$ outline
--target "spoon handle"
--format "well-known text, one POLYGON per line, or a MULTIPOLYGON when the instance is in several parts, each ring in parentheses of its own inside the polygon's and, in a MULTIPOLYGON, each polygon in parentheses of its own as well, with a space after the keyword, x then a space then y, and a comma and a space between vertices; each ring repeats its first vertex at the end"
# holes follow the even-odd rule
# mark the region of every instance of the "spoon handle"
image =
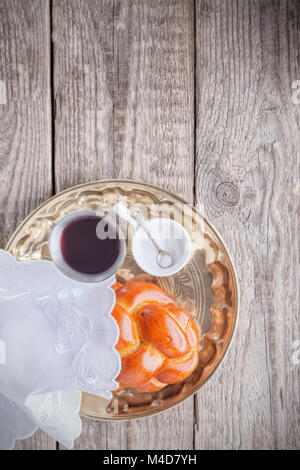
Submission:
POLYGON ((130 211, 127 207, 120 203, 118 203, 114 205, 114 209, 116 213, 117 214, 125 221, 131 224, 132 226, 135 230, 138 228, 138 224, 134 217, 132 216, 130 211))
POLYGON ((131 214, 133 218, 135 218, 138 222, 141 227, 151 241, 158 251, 160 254, 163 250, 160 247, 156 241, 152 236, 145 224, 144 219, 139 211, 135 211, 135 213, 133 214, 131 214))

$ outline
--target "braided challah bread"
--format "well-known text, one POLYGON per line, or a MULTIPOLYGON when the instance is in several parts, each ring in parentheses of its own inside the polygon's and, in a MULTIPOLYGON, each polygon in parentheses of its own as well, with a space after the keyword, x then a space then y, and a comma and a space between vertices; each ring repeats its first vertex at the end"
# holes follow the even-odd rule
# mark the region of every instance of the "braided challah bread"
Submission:
POLYGON ((150 282, 132 281, 123 285, 118 282, 114 287, 116 291, 116 303, 112 314, 119 326, 119 338, 116 348, 120 355, 122 364, 121 371, 117 379, 120 389, 132 387, 142 391, 154 391, 159 390, 170 384, 180 382, 189 376, 198 364, 198 355, 199 333, 189 314, 184 310, 176 306, 173 300, 166 295, 158 286, 150 282))

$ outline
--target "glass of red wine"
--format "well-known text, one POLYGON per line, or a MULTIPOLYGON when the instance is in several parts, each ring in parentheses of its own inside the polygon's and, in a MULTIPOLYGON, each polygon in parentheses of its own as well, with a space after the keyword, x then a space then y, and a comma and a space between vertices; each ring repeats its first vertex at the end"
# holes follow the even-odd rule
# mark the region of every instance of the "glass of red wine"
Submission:
POLYGON ((83 282, 101 282, 115 274, 122 265, 126 254, 126 247, 127 243, 126 238, 121 228, 114 219, 107 214, 89 210, 81 210, 69 214, 62 218, 55 226, 51 233, 49 240, 49 249, 51 257, 56 266, 66 275, 75 280, 83 282))

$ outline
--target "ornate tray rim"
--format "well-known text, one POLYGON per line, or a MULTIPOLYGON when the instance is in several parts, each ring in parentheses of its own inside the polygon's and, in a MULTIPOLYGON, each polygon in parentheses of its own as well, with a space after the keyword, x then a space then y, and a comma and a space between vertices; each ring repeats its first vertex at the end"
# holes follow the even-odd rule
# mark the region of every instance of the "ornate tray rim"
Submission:
MULTIPOLYGON (((226 245, 216 228, 198 211, 196 207, 192 205, 195 212, 204 222, 221 244, 229 264, 233 281, 233 288, 235 296, 235 316, 230 339, 224 352, 212 372, 208 374, 206 378, 193 390, 187 395, 183 397, 176 403, 171 403, 163 409, 158 411, 150 411, 139 416, 126 416, 96 417, 91 415, 87 412, 80 410, 80 416, 97 421, 119 421, 138 420, 153 416, 157 416, 169 410, 178 406, 186 400, 196 394, 216 372, 228 353, 232 344, 236 332, 240 311, 240 306, 239 302, 240 294, 237 274, 232 260, 226 245)), ((10 247, 13 243, 18 234, 32 217, 51 201, 69 192, 92 185, 103 184, 136 184, 152 191, 158 190, 167 197, 171 196, 183 204, 188 204, 185 199, 171 192, 154 185, 130 179, 105 179, 103 180, 97 180, 79 184, 66 189, 52 196, 34 209, 17 227, 6 244, 5 249, 10 251, 10 247)))

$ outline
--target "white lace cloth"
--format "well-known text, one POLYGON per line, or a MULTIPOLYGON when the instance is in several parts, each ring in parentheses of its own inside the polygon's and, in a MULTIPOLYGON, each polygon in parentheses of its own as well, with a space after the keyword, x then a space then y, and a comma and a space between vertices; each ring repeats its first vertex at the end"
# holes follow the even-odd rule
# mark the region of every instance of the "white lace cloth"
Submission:
POLYGON ((7 252, 0 250, 0 449, 13 448, 16 439, 26 438, 41 428, 68 448, 72 447, 74 440, 81 434, 81 421, 79 415, 81 391, 92 393, 107 398, 111 398, 111 393, 118 385, 116 379, 120 370, 120 358, 114 347, 118 338, 118 326, 110 314, 114 305, 115 297, 114 291, 109 287, 116 281, 112 277, 102 284, 86 284, 71 280, 65 276, 49 261, 39 261, 19 262, 7 252))

